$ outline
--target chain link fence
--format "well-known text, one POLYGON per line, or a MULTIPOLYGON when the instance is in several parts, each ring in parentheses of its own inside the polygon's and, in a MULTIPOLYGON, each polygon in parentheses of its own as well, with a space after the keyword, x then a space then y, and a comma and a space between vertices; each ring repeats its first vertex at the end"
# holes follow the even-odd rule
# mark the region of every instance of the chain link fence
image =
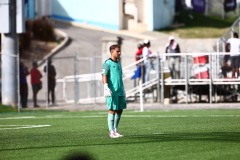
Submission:
MULTIPOLYGON (((228 53, 222 52, 216 53, 181 53, 180 74, 180 79, 172 79, 170 75, 170 71, 168 67, 168 57, 174 54, 157 53, 151 57, 151 63, 150 80, 140 85, 142 77, 133 77, 136 73, 138 66, 142 66, 143 58, 136 62, 134 56, 121 57, 121 61, 123 68, 123 79, 128 103, 140 103, 141 98, 143 98, 143 103, 158 103, 162 104, 177 103, 193 103, 202 102, 215 103, 222 102, 226 100, 233 101, 238 101, 239 97, 238 92, 240 81, 240 79, 224 79, 222 74, 221 65, 216 65, 221 63, 221 59, 219 57, 228 53)), ((105 104, 105 99, 103 96, 103 87, 101 73, 101 69, 102 63, 109 57, 82 57, 75 55, 77 56, 61 57, 53 57, 51 60, 56 72, 55 102, 52 105, 51 98, 48 94, 49 79, 47 78, 49 73, 44 71, 44 67, 48 67, 48 60, 40 63, 38 69, 42 75, 42 88, 37 95, 37 101, 40 106, 52 107, 53 106, 64 106, 68 104, 82 105, 87 104, 105 104)), ((33 95, 30 75, 27 76, 28 90, 28 101, 27 106, 31 108, 33 105, 33 95)), ((31 61, 20 61, 24 63, 30 72, 32 63, 31 61)))

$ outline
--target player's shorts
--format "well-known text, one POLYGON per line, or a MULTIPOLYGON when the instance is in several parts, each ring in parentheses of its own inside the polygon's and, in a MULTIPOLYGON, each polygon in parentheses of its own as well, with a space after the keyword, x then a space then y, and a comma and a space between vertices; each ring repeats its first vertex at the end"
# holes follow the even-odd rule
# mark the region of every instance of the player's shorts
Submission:
POLYGON ((232 56, 231 59, 231 65, 233 69, 239 68, 239 56, 232 56))
POLYGON ((110 96, 112 97, 107 97, 106 99, 108 110, 121 110, 126 109, 127 105, 126 103, 126 99, 125 96, 110 96))

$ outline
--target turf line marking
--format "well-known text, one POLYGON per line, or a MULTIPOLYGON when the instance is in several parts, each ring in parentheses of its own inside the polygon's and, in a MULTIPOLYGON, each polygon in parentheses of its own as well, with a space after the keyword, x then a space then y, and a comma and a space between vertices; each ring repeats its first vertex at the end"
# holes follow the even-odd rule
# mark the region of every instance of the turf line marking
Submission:
POLYGON ((0 125, 0 127, 10 127, 8 128, 0 128, 0 130, 12 130, 15 129, 13 130, 18 129, 22 129, 37 128, 48 127, 52 125, 0 125))
POLYGON ((160 135, 165 134, 160 132, 158 133, 152 133, 155 135, 160 135))
POLYGON ((136 118, 180 118, 195 117, 240 117, 240 115, 122 115, 123 117, 136 118))
POLYGON ((0 118, 0 120, 5 120, 6 119, 8 120, 11 119, 9 120, 14 119, 32 119, 37 117, 33 116, 24 116, 22 117, 8 117, 0 118))
MULTIPOLYGON (((125 114, 127 115, 122 115, 122 117, 131 118, 189 118, 193 117, 199 118, 210 117, 214 118, 215 117, 240 117, 240 115, 129 115, 125 114)), ((51 116, 45 116, 37 117, 33 116, 15 117, 8 117, 0 118, 0 120, 10 120, 27 119, 58 119, 62 118, 66 119, 77 118, 105 118, 108 116, 104 115, 99 115, 81 116, 75 116, 57 115, 53 115, 51 116)))

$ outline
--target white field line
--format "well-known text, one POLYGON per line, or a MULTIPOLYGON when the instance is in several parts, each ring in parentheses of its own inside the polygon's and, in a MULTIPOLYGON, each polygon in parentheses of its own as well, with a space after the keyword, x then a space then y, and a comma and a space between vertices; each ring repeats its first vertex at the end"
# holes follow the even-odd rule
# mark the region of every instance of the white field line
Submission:
MULTIPOLYGON (((123 113, 122 117, 129 118, 180 118, 197 117, 216 117, 240 117, 240 115, 124 115, 123 113)), ((107 112, 106 115, 101 115, 83 116, 72 116, 58 115, 46 116, 38 117, 32 116, 26 117, 8 117, 0 118, 0 120, 9 120, 26 119, 57 119, 62 118, 66 119, 77 118, 103 118, 107 117, 107 112)))
POLYGON ((123 117, 138 118, 181 118, 196 117, 240 117, 240 115, 122 115, 123 117))
POLYGON ((0 124, 0 130, 7 130, 20 129, 24 129, 35 128, 48 127, 52 125, 1 125, 0 124), (1 128, 2 127, 4 127, 4 128, 1 128), (6 127, 7 127, 9 128, 5 128, 6 127))
POLYGON ((24 116, 20 117, 8 117, 0 118, 0 120, 7 119, 11 120, 12 119, 32 119, 37 117, 34 116, 24 116))

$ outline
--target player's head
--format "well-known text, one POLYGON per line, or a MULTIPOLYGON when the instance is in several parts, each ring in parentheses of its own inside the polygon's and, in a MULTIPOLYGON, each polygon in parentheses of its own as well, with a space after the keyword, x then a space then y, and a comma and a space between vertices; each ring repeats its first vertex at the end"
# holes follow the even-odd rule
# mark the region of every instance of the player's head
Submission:
POLYGON ((234 38, 238 38, 239 37, 237 32, 234 32, 233 34, 234 38))
POLYGON ((111 45, 109 49, 111 54, 112 58, 114 58, 118 59, 120 56, 121 55, 120 46, 116 44, 112 45, 111 45))
POLYGON ((142 43, 138 43, 137 48, 140 49, 144 46, 143 45, 142 43))
POLYGON ((52 61, 50 57, 48 60, 48 64, 52 64, 52 61))
POLYGON ((38 67, 38 65, 36 61, 33 61, 32 64, 33 67, 36 68, 38 67))
POLYGON ((174 40, 175 42, 175 37, 173 36, 169 36, 169 38, 168 39, 170 44, 173 44, 174 40))

